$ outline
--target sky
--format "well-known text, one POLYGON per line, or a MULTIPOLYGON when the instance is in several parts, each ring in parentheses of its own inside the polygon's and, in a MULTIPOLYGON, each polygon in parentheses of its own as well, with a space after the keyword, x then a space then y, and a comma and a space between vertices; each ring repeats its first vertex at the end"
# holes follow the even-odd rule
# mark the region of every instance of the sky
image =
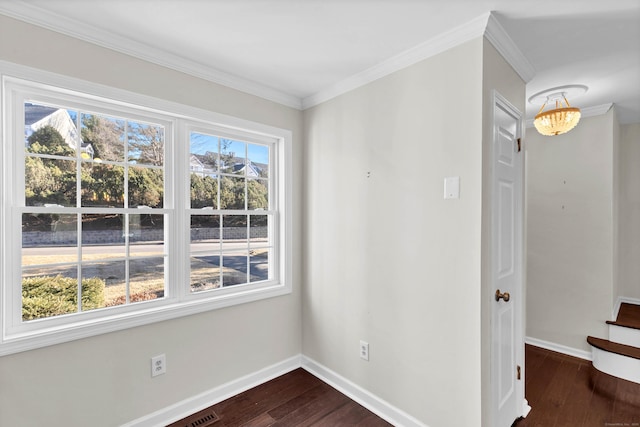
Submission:
MULTIPOLYGON (((268 146, 231 140, 224 153, 234 152, 236 157, 243 157, 248 145, 248 159, 256 163, 268 164, 269 160, 269 150, 268 146)), ((194 154, 204 154, 208 151, 217 153, 219 137, 193 132, 191 132, 190 152, 194 154)), ((230 141, 226 138, 225 141, 230 141)))
MULTIPOLYGON (((241 142, 242 141, 231 141, 227 148, 226 153, 234 152, 236 157, 243 157, 248 145, 248 157, 252 162, 264 164, 269 164, 269 147, 265 145, 241 142)), ((206 152, 217 152, 219 137, 193 132, 192 131, 190 143, 190 152, 194 154, 206 154, 206 152)), ((76 121, 77 112, 72 110, 67 110, 73 121, 76 121)))

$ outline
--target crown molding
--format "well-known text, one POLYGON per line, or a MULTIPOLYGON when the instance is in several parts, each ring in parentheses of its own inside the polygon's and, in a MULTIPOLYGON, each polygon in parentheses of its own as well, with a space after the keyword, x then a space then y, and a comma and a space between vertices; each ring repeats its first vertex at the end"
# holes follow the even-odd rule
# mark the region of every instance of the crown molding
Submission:
POLYGON ((496 18, 494 13, 490 13, 488 19, 486 29, 484 34, 487 39, 515 70, 525 83, 531 81, 535 74, 534 68, 522 53, 503 27, 496 18))
MULTIPOLYGON (((582 108, 580 110, 581 115, 581 119, 597 116, 605 114, 610 110, 614 103, 606 103, 604 104, 582 108)), ((534 119, 527 119, 525 123, 527 128, 531 128, 534 127, 534 119)))
POLYGON ((242 78, 166 51, 160 48, 144 44, 67 17, 63 15, 50 12, 23 0, 0 3, 0 13, 19 20, 165 67, 296 109, 307 109, 426 59, 480 36, 485 36, 525 82, 529 82, 535 73, 534 69, 517 47, 491 11, 463 24, 388 59, 370 68, 336 83, 314 94, 302 99, 251 80, 242 78))
POLYGON ((607 104, 595 105, 597 106, 586 107, 581 109, 581 118, 585 118, 602 115, 607 113, 612 107, 614 103, 605 103, 607 104))
POLYGON ((329 87, 303 99, 302 108, 307 109, 374 81, 392 73, 417 63, 484 34, 490 13, 486 13, 464 24, 454 28, 388 59, 370 68, 334 84, 329 87))
POLYGON ((301 109, 301 100, 297 97, 244 78, 238 77, 195 61, 179 56, 156 47, 141 43, 67 17, 63 15, 50 12, 21 0, 14 0, 10 2, 0 2, 0 13, 13 18, 125 54, 143 60, 246 93, 260 97, 292 108, 301 109))

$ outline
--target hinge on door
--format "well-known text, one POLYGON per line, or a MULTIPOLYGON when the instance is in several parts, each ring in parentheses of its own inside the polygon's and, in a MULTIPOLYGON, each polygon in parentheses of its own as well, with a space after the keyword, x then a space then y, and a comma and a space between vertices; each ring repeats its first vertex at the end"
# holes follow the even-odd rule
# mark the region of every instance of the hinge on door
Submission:
POLYGON ((521 368, 518 364, 517 367, 517 380, 521 380, 521 368))
POLYGON ((517 152, 521 152, 521 138, 517 138, 517 152))

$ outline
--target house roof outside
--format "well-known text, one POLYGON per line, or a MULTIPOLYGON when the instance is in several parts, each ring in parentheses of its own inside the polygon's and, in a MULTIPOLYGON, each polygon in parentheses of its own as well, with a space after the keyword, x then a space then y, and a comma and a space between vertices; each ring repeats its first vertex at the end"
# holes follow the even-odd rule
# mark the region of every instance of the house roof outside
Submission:
MULTIPOLYGON (((27 143, 27 139, 36 131, 46 126, 50 126, 56 129, 61 135, 69 147, 75 150, 77 142, 81 138, 78 134, 77 128, 75 123, 66 109, 51 107, 35 104, 27 103, 24 108, 25 122, 25 144, 27 143)), ((93 157, 94 151, 92 145, 81 141, 80 143, 81 151, 86 153, 93 157)))
MULTIPOLYGON (((231 172, 235 174, 243 174, 246 168, 246 176, 251 177, 259 177, 262 175, 262 171, 267 169, 268 165, 251 161, 244 158, 234 157, 230 160, 231 168, 231 172)), ((211 162, 211 153, 201 154, 191 153, 190 158, 190 170, 193 172, 198 172, 207 175, 215 175, 216 165, 211 162)))
POLYGON ((25 104, 25 126, 29 125, 30 126, 38 122, 44 118, 58 111, 58 108, 50 107, 41 105, 33 104, 25 104))

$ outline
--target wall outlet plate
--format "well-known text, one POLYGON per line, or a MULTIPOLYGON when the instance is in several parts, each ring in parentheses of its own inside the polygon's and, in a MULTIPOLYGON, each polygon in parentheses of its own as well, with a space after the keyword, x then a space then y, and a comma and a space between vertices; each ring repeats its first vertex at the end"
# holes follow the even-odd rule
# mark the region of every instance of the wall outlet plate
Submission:
POLYGON ((165 354, 160 354, 162 355, 155 356, 151 358, 151 376, 153 377, 167 373, 166 372, 166 358, 165 354))
POLYGON ((361 340, 359 350, 360 358, 365 359, 363 360, 369 361, 369 344, 366 342, 361 340))

